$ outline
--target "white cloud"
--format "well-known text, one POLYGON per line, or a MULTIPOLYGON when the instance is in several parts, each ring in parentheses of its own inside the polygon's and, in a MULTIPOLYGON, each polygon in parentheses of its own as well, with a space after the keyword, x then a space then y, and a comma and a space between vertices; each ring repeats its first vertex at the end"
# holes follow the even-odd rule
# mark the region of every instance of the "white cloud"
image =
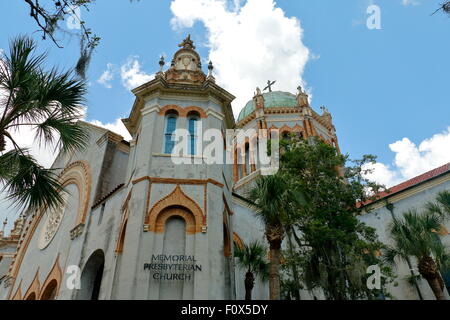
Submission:
POLYGON ((122 136, 126 140, 131 140, 132 138, 125 126, 122 122, 121 119, 117 119, 114 123, 107 123, 105 124, 100 121, 96 120, 90 121, 88 122, 94 125, 99 126, 118 134, 122 136))
POLYGON ((263 89, 268 80, 278 80, 273 90, 283 90, 295 93, 298 85, 306 83, 302 80, 303 69, 310 57, 309 50, 302 42, 303 32, 299 20, 295 17, 290 18, 271 0, 248 0, 243 4, 238 0, 172 0, 171 9, 173 14, 172 25, 174 29, 190 28, 198 21, 203 23, 208 32, 208 40, 207 45, 210 50, 209 57, 215 67, 215 75, 218 83, 238 97, 233 104, 235 115, 252 96, 257 86, 263 89))
POLYGON ((109 63, 107 65, 107 69, 101 76, 101 77, 96 81, 102 85, 106 88, 111 89, 112 87, 111 82, 114 78, 115 68, 113 64, 109 63))
POLYGON ((153 74, 148 74, 141 70, 142 66, 138 56, 129 56, 124 64, 119 67, 118 65, 110 63, 107 64, 107 68, 102 74, 96 82, 100 84, 106 88, 111 89, 112 85, 111 83, 114 79, 117 74, 121 77, 122 84, 127 90, 131 90, 153 79, 155 75, 153 74))
POLYGON ((122 65, 120 69, 120 73, 122 81, 123 86, 129 90, 131 90, 145 83, 154 79, 154 74, 152 75, 146 73, 141 70, 141 64, 138 60, 138 56, 129 56, 126 63, 122 65))
POLYGON ((407 138, 405 138, 389 145, 390 150, 395 153, 395 159, 392 165, 388 165, 381 163, 377 163, 374 168, 375 170, 373 174, 368 176, 373 180, 386 185, 390 187, 446 164, 450 162, 450 125, 446 130, 441 133, 433 135, 432 137, 421 142, 418 146, 407 138))

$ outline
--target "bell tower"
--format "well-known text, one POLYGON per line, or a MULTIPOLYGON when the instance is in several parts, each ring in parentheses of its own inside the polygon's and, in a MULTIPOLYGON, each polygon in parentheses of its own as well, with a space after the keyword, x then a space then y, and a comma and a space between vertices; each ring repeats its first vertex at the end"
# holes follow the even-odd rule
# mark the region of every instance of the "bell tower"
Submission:
POLYGON ((117 241, 115 278, 112 298, 151 299, 233 299, 233 277, 232 250, 233 240, 231 201, 232 193, 232 166, 220 162, 207 164, 203 153, 204 147, 213 140, 223 147, 227 129, 234 128, 234 119, 231 107, 234 96, 216 84, 212 75, 213 65, 209 63, 209 75, 205 74, 202 69, 201 59, 189 35, 179 46, 179 50, 174 54, 170 67, 164 71, 165 62, 163 57, 160 62, 161 70, 156 74, 155 79, 133 90, 136 99, 129 117, 123 121, 132 136, 130 156, 126 177, 127 194, 121 206, 122 218, 120 237, 117 241), (184 129, 187 134, 187 154, 173 155, 177 129, 184 129))

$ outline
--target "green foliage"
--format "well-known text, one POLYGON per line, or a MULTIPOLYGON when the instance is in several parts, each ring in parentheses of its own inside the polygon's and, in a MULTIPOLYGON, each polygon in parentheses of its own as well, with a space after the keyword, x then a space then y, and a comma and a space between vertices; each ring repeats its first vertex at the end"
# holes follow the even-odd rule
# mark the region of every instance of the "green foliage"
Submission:
POLYGON ((269 269, 268 271, 269 265, 266 259, 266 248, 261 244, 257 241, 248 244, 244 244, 242 248, 236 246, 234 250, 234 255, 237 259, 238 265, 247 271, 252 273, 256 276, 258 276, 264 281, 268 280, 269 269))
POLYGON ((411 256, 419 260, 424 257, 433 257, 437 265, 440 270, 450 270, 450 257, 445 247, 440 240, 438 233, 444 223, 450 219, 450 191, 443 191, 437 195, 435 202, 428 202, 425 206, 425 211, 410 210, 403 214, 402 219, 395 219, 391 224, 389 230, 391 236, 394 241, 394 246, 389 247, 385 250, 384 259, 387 263, 394 264, 396 256, 405 261, 411 256))
POLYGON ((323 290, 327 298, 339 300, 350 299, 376 299, 382 292, 368 290, 366 283, 368 275, 366 271, 369 265, 379 265, 383 274, 382 283, 383 287, 393 279, 390 267, 385 265, 376 254, 384 246, 378 240, 374 229, 358 221, 356 215, 361 209, 358 203, 367 201, 384 188, 366 179, 365 175, 368 171, 366 165, 375 161, 374 156, 367 156, 357 161, 349 161, 347 156, 339 155, 335 148, 317 139, 301 140, 290 139, 281 143, 283 147, 280 175, 287 185, 290 193, 303 195, 301 203, 287 200, 281 202, 287 213, 283 219, 283 226, 292 232, 296 247, 295 251, 288 250, 283 254, 286 258, 285 271, 289 278, 293 278, 293 274, 289 272, 293 266, 301 271, 301 279, 309 290, 319 288, 323 290), (349 162, 352 166, 345 168, 349 162))
POLYGON ((23 128, 28 128, 39 144, 53 145, 65 152, 83 149, 88 141, 88 135, 77 121, 82 118, 84 97, 86 90, 86 84, 72 76, 72 72, 59 72, 55 69, 46 72, 44 68, 45 54, 38 55, 34 54, 36 46, 34 41, 26 37, 19 37, 11 42, 9 55, 5 54, 0 58, 0 91, 2 95, 0 102, 0 140, 4 141, 0 147, 0 180, 9 198, 15 200, 17 206, 33 210, 44 207, 61 205, 62 199, 59 194, 60 186, 53 171, 40 166, 27 150, 22 148, 15 139, 14 133, 23 128), (6 144, 9 141, 13 149, 5 152, 6 144))

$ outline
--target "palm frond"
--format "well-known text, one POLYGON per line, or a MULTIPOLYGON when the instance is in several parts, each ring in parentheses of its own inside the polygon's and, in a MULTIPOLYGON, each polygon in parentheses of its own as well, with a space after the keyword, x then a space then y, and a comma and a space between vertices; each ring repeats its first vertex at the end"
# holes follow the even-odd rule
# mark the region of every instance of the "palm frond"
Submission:
POLYGON ((9 162, 9 167, 12 173, 9 175, 3 175, 2 178, 4 185, 3 189, 7 194, 7 199, 15 200, 15 206, 20 209, 26 209, 33 211, 42 208, 50 207, 51 208, 59 206, 63 204, 63 199, 60 194, 61 186, 53 170, 46 169, 39 165, 33 157, 29 154, 27 150, 12 150, 0 156, 0 164, 4 169, 3 165, 9 162))
POLYGON ((35 139, 41 144, 49 144, 53 143, 64 152, 83 149, 89 141, 86 129, 81 126, 78 121, 82 119, 86 90, 86 83, 73 75, 73 71, 59 72, 56 68, 46 72, 44 68, 45 54, 35 54, 36 44, 31 38, 24 36, 19 36, 11 42, 9 54, 4 54, 0 66, 0 89, 2 93, 0 100, 0 136, 3 145, 5 138, 10 140, 15 149, 0 156, 0 179, 9 198, 15 200, 16 206, 33 210, 44 207, 54 207, 62 204, 62 198, 60 194, 61 187, 53 170, 42 168, 34 158, 14 140, 13 131, 17 132, 24 126, 28 126, 35 134, 35 139))
POLYGON ((237 264, 243 268, 251 272, 260 277, 263 281, 267 280, 268 276, 268 271, 269 265, 265 257, 266 249, 259 241, 255 241, 248 245, 244 244, 242 248, 236 247, 235 246, 234 255, 237 259, 237 264))
POLYGON ((436 200, 442 206, 446 212, 447 215, 450 215, 450 191, 444 191, 439 193, 436 200))
POLYGON ((69 116, 58 113, 53 115, 37 126, 37 130, 36 137, 40 144, 52 144, 56 142, 57 137, 59 137, 55 147, 60 149, 65 152, 69 152, 75 150, 81 150, 85 148, 89 140, 89 133, 77 122, 78 118, 76 117, 69 116))
POLYGON ((272 175, 270 176, 262 176, 257 179, 255 188, 252 189, 249 194, 249 198, 256 204, 257 210, 256 215, 267 225, 280 225, 281 223, 283 206, 285 205, 284 199, 285 195, 285 190, 287 190, 287 185, 280 175, 272 175))

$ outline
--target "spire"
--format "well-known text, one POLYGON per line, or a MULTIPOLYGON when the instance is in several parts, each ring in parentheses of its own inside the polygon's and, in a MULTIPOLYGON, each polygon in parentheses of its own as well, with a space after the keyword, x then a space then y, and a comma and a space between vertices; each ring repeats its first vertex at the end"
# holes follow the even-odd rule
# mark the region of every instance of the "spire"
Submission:
POLYGON ((3 225, 2 229, 0 233, 0 237, 3 237, 5 233, 5 229, 8 222, 8 219, 6 218, 3 223, 3 225))
POLYGON ((213 72, 214 68, 212 61, 209 61, 208 68, 208 73, 207 80, 209 80, 215 82, 215 79, 212 72, 213 72))
POLYGON ((163 72, 163 68, 165 64, 164 56, 161 56, 159 63, 160 67, 160 72, 163 72))

